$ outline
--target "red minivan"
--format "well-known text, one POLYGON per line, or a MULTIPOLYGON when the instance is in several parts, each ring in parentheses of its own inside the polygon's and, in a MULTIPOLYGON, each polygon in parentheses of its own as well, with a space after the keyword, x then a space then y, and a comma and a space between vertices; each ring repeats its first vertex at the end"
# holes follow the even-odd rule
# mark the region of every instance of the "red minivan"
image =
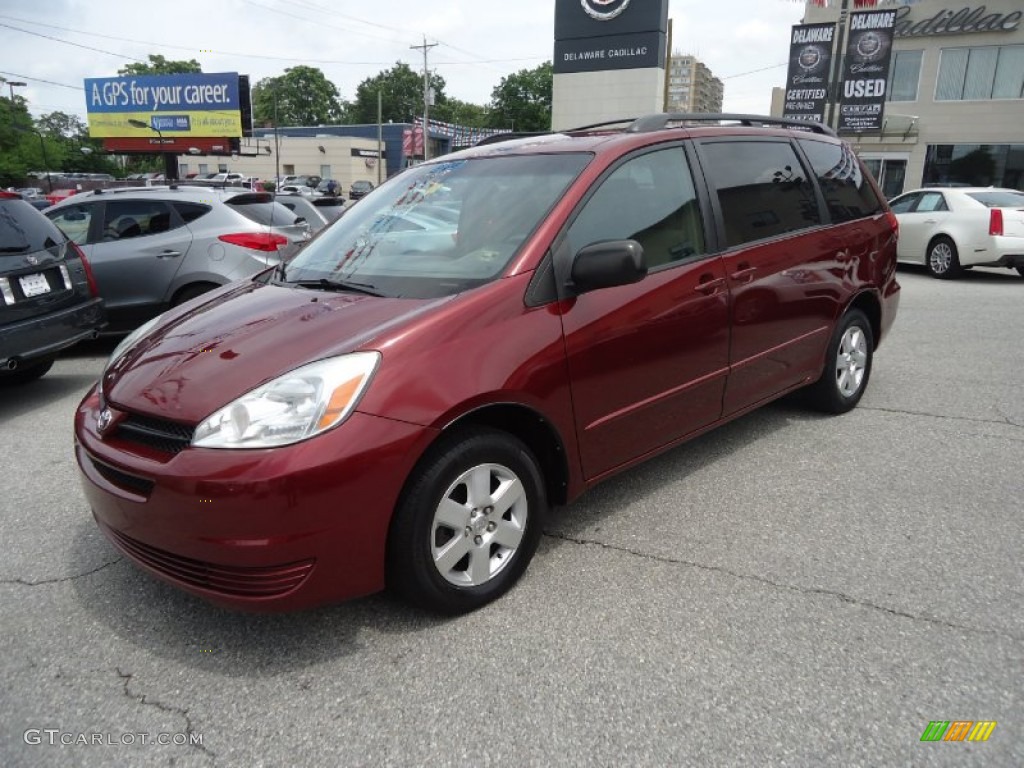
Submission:
POLYGON ((294 609, 364 595, 388 586, 416 604, 449 614, 475 609, 510 589, 534 555, 547 511, 624 469, 792 391, 804 388, 811 404, 837 414, 855 407, 869 382, 873 353, 895 319, 900 290, 895 278, 897 224, 875 184, 850 148, 824 127, 749 116, 655 115, 629 123, 487 143, 410 168, 384 184, 310 242, 290 263, 199 297, 151 321, 124 340, 75 414, 76 451, 88 500, 103 533, 143 569, 181 588, 226 606, 258 610, 294 609))

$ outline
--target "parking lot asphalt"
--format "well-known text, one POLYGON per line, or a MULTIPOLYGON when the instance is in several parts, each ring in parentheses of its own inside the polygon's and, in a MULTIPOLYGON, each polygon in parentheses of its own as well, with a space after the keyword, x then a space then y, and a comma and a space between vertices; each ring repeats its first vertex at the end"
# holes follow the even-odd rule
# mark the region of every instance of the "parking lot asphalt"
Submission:
POLYGON ((855 412, 834 418, 807 413, 790 399, 771 405, 608 481, 550 517, 539 553, 521 583, 503 599, 471 615, 449 620, 426 615, 384 595, 294 615, 258 616, 227 612, 159 583, 121 558, 97 530, 80 489, 72 453, 72 413, 114 345, 106 341, 75 348, 41 381, 0 398, 0 444, 5 480, 0 500, 0 677, 0 766, 433 766, 548 765, 1024 766, 1024 281, 1012 273, 975 269, 958 282, 935 281, 919 270, 901 269, 902 302, 894 330, 878 352, 868 392, 855 412), (987 743, 920 741, 930 721, 997 721, 987 743))

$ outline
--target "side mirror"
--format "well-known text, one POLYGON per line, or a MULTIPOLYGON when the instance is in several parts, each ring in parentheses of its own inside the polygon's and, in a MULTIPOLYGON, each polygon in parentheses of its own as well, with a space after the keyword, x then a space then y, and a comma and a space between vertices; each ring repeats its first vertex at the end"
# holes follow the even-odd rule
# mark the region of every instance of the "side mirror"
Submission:
POLYGON ((575 293, 580 294, 597 289, 630 284, 638 282, 646 276, 648 271, 642 246, 634 240, 611 240, 597 242, 583 248, 574 255, 570 276, 570 287, 575 293))

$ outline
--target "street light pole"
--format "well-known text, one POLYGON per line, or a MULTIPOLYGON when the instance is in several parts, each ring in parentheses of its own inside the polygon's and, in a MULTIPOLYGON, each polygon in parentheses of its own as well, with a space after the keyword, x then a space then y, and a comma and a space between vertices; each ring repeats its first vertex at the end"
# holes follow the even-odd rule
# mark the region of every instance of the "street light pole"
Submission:
POLYGON ((176 155, 172 152, 164 152, 163 147, 164 142, 162 132, 152 124, 148 124, 140 120, 134 119, 129 119, 128 123, 134 127, 152 130, 158 134, 158 140, 160 147, 160 153, 164 160, 165 170, 164 177, 166 181, 174 181, 178 180, 178 171, 176 155))
POLYGON ((10 98, 13 108, 14 102, 14 96, 15 98, 14 89, 16 87, 26 87, 28 83, 20 81, 7 81, 10 91, 10 98))

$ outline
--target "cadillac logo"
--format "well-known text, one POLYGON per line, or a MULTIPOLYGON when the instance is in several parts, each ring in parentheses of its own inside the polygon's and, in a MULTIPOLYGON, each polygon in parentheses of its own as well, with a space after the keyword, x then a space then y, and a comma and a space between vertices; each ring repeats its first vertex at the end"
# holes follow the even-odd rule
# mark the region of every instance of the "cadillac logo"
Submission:
POLYGON ((581 0, 583 10, 591 17, 599 21, 607 21, 616 18, 626 9, 631 0, 581 0))
POLYGON ((808 71, 817 69, 822 62, 824 58, 822 50, 819 46, 813 45, 809 45, 801 49, 798 56, 798 63, 801 69, 808 71))
POLYGON ((864 60, 869 60, 878 56, 883 52, 885 46, 881 38, 875 32, 867 32, 862 35, 856 43, 856 51, 864 60))
POLYGON ((97 418, 97 431, 101 434, 105 432, 110 426, 112 419, 112 414, 109 408, 104 407, 101 411, 97 418))

